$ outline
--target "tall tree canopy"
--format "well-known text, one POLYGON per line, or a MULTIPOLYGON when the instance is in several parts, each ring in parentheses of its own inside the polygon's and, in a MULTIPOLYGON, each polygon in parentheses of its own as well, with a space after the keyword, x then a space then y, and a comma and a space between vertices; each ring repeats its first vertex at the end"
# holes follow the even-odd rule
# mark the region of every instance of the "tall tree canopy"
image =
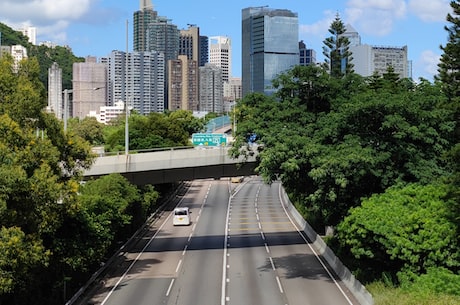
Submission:
POLYGON ((338 224, 350 207, 359 205, 361 198, 383 191, 398 181, 426 183, 445 173, 443 154, 450 145, 449 136, 453 126, 449 111, 437 107, 443 100, 438 86, 423 82, 414 87, 407 87, 404 82, 396 82, 392 77, 382 76, 378 87, 371 88, 366 80, 354 74, 338 79, 330 76, 317 67, 302 67, 298 66, 282 75, 274 82, 279 89, 275 98, 258 95, 248 95, 237 105, 238 123, 237 138, 231 153, 236 155, 246 151, 240 147, 252 148, 247 144, 252 135, 256 135, 257 142, 264 146, 259 156, 260 161, 257 170, 268 181, 280 178, 286 189, 298 199, 312 224, 338 224))
POLYGON ((352 55, 349 49, 350 43, 348 37, 342 35, 346 32, 346 28, 340 17, 337 13, 335 20, 331 24, 329 30, 330 36, 324 40, 323 53, 325 57, 324 68, 329 71, 330 75, 334 77, 342 77, 342 76, 353 72, 352 55))
POLYGON ((454 114, 457 125, 454 135, 454 141, 458 143, 460 142, 460 115, 460 37, 460 1, 457 0, 449 2, 453 12, 448 14, 446 18, 449 24, 444 27, 448 34, 448 40, 445 46, 441 46, 442 53, 440 61, 438 65, 438 70, 439 74, 436 78, 441 81, 443 91, 447 98, 447 107, 454 109, 454 114))

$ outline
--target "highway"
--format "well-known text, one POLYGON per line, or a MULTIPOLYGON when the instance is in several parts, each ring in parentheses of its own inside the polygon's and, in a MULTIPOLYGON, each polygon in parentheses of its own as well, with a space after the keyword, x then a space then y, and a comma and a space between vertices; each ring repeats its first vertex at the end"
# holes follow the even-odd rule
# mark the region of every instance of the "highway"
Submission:
POLYGON ((358 303, 339 280, 335 279, 322 261, 316 256, 310 245, 291 220, 281 204, 279 183, 265 184, 256 176, 239 183, 230 183, 229 179, 215 180, 195 180, 179 203, 180 206, 189 206, 193 222, 188 226, 173 226, 171 212, 165 213, 133 248, 125 254, 125 260, 119 264, 117 271, 105 279, 104 286, 93 294, 88 304, 115 305, 143 305, 152 304, 185 305, 320 305, 357 305, 358 303))

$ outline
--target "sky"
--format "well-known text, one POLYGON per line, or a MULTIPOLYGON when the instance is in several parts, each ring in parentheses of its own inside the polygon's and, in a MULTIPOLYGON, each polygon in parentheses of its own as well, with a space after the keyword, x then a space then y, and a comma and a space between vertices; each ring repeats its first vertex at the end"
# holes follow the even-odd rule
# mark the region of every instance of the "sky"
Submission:
MULTIPOLYGON (((324 39, 330 36, 328 30, 334 18, 338 15, 345 24, 350 24, 360 35, 362 44, 399 47, 408 46, 408 60, 412 61, 413 78, 417 80, 421 77, 431 81, 437 72, 437 65, 442 52, 439 46, 447 44, 447 33, 443 26, 449 25, 446 21, 447 14, 452 12, 449 0, 325 0, 319 1, 281 0, 233 0, 229 1, 191 0, 176 1, 172 0, 152 0, 153 8, 161 16, 166 17, 180 29, 187 29, 189 23, 200 27, 200 34, 204 36, 229 36, 232 44, 232 76, 241 77, 241 12, 243 8, 250 7, 267 6, 274 9, 288 9, 298 14, 299 24, 299 39, 304 41, 308 48, 315 49, 319 63, 325 60, 322 51, 324 39)), ((83 57, 90 56, 103 57, 109 55, 113 50, 132 51, 133 13, 140 9, 140 0, 0 0, 0 21, 16 30, 26 26, 33 26, 37 28, 37 42, 49 41, 61 45, 69 45, 76 56, 83 57)))

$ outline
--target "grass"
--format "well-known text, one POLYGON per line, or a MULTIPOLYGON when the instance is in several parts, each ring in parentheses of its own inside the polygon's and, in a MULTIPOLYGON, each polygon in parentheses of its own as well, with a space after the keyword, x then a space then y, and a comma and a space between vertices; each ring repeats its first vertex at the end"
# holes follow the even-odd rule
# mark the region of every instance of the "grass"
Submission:
POLYGON ((374 305, 460 305, 460 296, 440 294, 412 292, 399 288, 389 287, 381 282, 377 282, 366 285, 367 290, 374 296, 374 305))

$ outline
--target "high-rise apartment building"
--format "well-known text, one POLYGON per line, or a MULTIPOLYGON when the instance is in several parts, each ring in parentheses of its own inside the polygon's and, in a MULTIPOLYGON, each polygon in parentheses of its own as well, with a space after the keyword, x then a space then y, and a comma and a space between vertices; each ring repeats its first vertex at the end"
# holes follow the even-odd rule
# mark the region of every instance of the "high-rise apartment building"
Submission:
POLYGON ((20 29, 21 33, 27 37, 28 37, 28 40, 31 44, 36 45, 36 27, 29 27, 31 26, 20 29))
POLYGON ((234 102, 235 101, 242 98, 242 87, 241 78, 237 77, 231 77, 227 83, 224 83, 224 100, 226 101, 230 101, 234 102))
POLYGON ((201 67, 205 65, 205 64, 209 62, 208 53, 209 55, 209 47, 208 43, 209 39, 207 36, 200 36, 200 51, 199 66, 201 67))
POLYGON ((209 63, 213 64, 221 68, 222 72, 222 77, 224 82, 228 82, 231 76, 231 58, 232 60, 231 51, 231 38, 224 36, 214 36, 209 38, 209 63))
POLYGON ((168 103, 168 90, 169 86, 167 82, 168 78, 167 62, 170 60, 176 60, 179 54, 179 41, 180 33, 176 25, 170 23, 170 20, 165 17, 157 17, 156 19, 151 21, 147 26, 146 34, 147 40, 146 51, 163 53, 165 61, 164 72, 166 85, 164 89, 164 94, 165 99, 164 104, 164 108, 167 109, 168 103))
POLYGON ((11 56, 13 57, 14 63, 14 70, 17 71, 18 67, 20 61, 28 57, 27 53, 27 49, 24 46, 20 45, 12 45, 11 48, 11 56))
POLYGON ((146 33, 147 38, 146 51, 150 51, 163 52, 165 56, 165 61, 176 59, 179 54, 179 37, 180 33, 177 26, 169 22, 171 21, 165 17, 157 17, 156 19, 151 21, 147 26, 146 33))
POLYGON ((164 53, 158 52, 137 52, 127 53, 120 51, 113 51, 108 58, 101 58, 101 62, 106 63, 108 87, 107 94, 107 106, 114 106, 117 101, 124 101, 130 109, 133 109, 140 114, 148 114, 152 112, 164 112, 164 107, 165 67, 164 53))
POLYGON ((261 92, 267 94, 271 94, 275 92, 272 86, 272 81, 278 74, 282 73, 298 64, 299 60, 298 32, 299 34, 298 14, 285 9, 272 9, 265 7, 250 7, 242 10, 242 84, 243 96, 251 92, 261 92))
POLYGON ((141 52, 143 51, 147 51, 147 29, 149 24, 157 19, 158 13, 153 10, 153 5, 151 0, 140 0, 140 10, 135 12, 133 16, 133 50, 141 52))
POLYGON ((200 84, 200 88, 199 92, 200 98, 199 107, 199 111, 211 112, 215 113, 222 114, 224 109, 223 104, 223 91, 222 70, 218 67, 212 64, 208 63, 203 67, 199 67, 200 84))
POLYGON ((169 77, 168 82, 169 88, 168 105, 168 109, 172 111, 180 109, 184 110, 197 111, 199 99, 198 92, 198 76, 199 74, 197 61, 189 59, 186 55, 179 55, 178 59, 168 61, 168 65, 169 77))
POLYGON ((98 63, 96 57, 87 57, 84 62, 73 63, 72 89, 73 93, 72 104, 72 116, 82 119, 89 115, 92 112, 98 112, 101 107, 106 106, 107 98, 107 78, 106 65, 103 63, 98 63))
POLYGON ((48 70, 48 101, 47 112, 54 113, 55 117, 61 120, 63 119, 63 101, 62 78, 62 69, 55 61, 48 70))
POLYGON ((195 25, 189 25, 188 29, 184 29, 180 30, 179 47, 179 54, 187 56, 188 60, 193 60, 199 63, 200 55, 200 32, 199 28, 195 25))

